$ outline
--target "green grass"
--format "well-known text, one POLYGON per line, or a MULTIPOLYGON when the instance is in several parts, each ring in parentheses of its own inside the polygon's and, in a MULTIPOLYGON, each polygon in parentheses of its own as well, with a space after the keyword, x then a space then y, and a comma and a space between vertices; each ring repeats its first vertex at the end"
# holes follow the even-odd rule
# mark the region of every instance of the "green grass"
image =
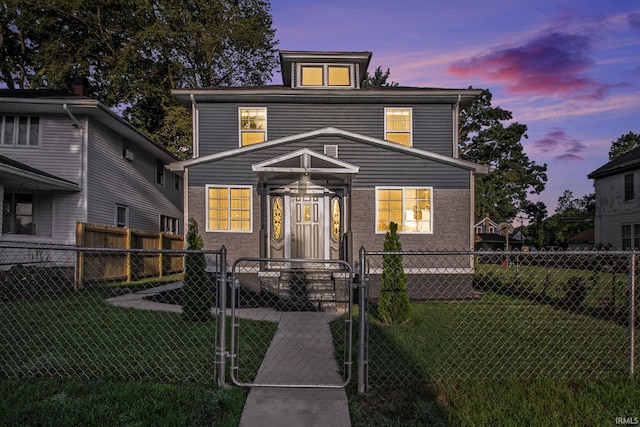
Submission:
POLYGON ((358 396, 353 384, 349 389, 353 425, 366 426, 477 425, 482 426, 505 425, 614 425, 616 417, 640 417, 640 378, 628 378, 629 358, 628 328, 615 320, 596 318, 552 305, 494 293, 487 293, 481 301, 451 301, 414 304, 414 318, 409 325, 385 326, 375 318, 375 306, 370 317, 369 395, 358 396))
POLYGON ((246 390, 239 388, 214 388, 202 386, 190 386, 139 381, 54 379, 2 379, 0 383, 0 425, 7 426, 126 426, 154 426, 158 425, 177 426, 237 426, 246 396, 246 390))
MULTIPOLYGON (((384 326, 370 315, 370 393, 366 396, 357 396, 355 372, 348 390, 354 426, 491 425, 615 425, 615 417, 640 417, 640 378, 628 378, 628 329, 621 321, 563 307, 557 304, 488 290, 482 300, 414 303, 414 317, 409 325, 384 326)), ((104 300, 114 292, 111 286, 98 286, 78 292, 0 303, 0 425, 237 425, 246 395, 246 389, 216 387, 214 357, 217 329, 216 320, 203 323, 185 321, 179 314, 119 308, 108 305, 104 300)), ((277 326, 273 323, 240 321, 238 330, 253 334, 238 343, 243 380, 250 381, 258 368, 277 326)), ((334 323, 339 338, 344 336, 344 318, 334 323)), ((344 354, 344 339, 336 340, 337 354, 344 354)), ((357 360, 357 336, 353 336, 354 360, 357 360)), ((358 332, 357 320, 353 325, 354 335, 358 332)))
MULTIPOLYGON (((237 425, 247 392, 241 388, 218 389, 216 380, 215 347, 218 326, 215 319, 205 322, 188 322, 179 314, 114 307, 104 301, 114 290, 109 286, 97 286, 89 289, 53 296, 0 303, 0 392, 3 397, 0 407, 0 425, 237 425)), ((261 339, 241 342, 238 349, 246 363, 245 376, 255 375, 277 326, 273 323, 239 320, 239 324, 246 328, 255 327, 262 332, 261 339)), ((228 321, 227 336, 232 327, 228 321)))

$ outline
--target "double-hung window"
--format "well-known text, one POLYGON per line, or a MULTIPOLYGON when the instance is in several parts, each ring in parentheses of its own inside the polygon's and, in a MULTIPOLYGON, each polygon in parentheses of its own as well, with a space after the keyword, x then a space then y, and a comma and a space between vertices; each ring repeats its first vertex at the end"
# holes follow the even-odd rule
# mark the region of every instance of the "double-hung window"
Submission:
POLYGON ((398 224, 398 231, 405 233, 432 233, 432 187, 413 187, 409 188, 387 187, 376 187, 376 233, 383 233, 390 230, 389 225, 392 221, 398 224))
POLYGON ((129 207, 125 205, 116 204, 116 218, 115 223, 116 227, 123 228, 127 228, 129 225, 129 207))
POLYGON ((253 108, 245 108, 243 107, 239 109, 239 123, 240 145, 243 146, 259 143, 266 141, 267 135, 267 109, 263 107, 253 108))
POLYGON ((622 250, 640 248, 640 224, 626 224, 622 226, 621 235, 622 233, 622 250))
POLYGON ((410 147, 412 146, 412 108, 385 108, 385 140, 393 142, 410 147))
POLYGON ((40 121, 39 117, 31 116, 0 116, 0 146, 31 147, 36 147, 40 145, 40 121))
POLYGON ((215 186, 211 185, 206 187, 207 197, 206 203, 207 219, 206 231, 217 231, 252 232, 252 186, 215 186))
POLYGON ((624 201, 629 201, 634 199, 634 174, 633 173, 624 175, 624 201))

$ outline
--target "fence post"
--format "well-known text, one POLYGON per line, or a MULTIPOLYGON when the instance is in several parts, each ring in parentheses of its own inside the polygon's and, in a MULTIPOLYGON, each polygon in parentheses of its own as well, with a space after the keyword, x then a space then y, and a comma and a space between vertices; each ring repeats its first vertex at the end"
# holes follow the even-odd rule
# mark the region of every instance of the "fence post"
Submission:
MULTIPOLYGON (((82 288, 84 271, 83 272, 84 262, 84 255, 82 251, 76 250, 76 271, 75 286, 75 290, 78 290, 82 288)), ((80 247, 85 246, 84 239, 84 223, 78 222, 76 224, 76 247, 80 247)))
POLYGON ((359 291, 359 313, 358 352, 358 384, 357 386, 358 394, 365 395, 367 388, 366 380, 367 381, 368 346, 366 306, 366 287, 365 264, 366 260, 365 253, 365 248, 362 246, 359 251, 359 281, 358 285, 359 291))
POLYGON ((630 342, 630 352, 629 377, 633 376, 635 368, 635 334, 636 312, 635 314, 636 306, 636 249, 633 248, 630 269, 630 277, 629 320, 630 342))
POLYGON ((226 307, 227 273, 226 256, 227 252, 226 247, 223 245, 220 250, 220 260, 218 272, 219 277, 218 288, 218 300, 219 316, 218 325, 219 329, 218 334, 218 353, 217 355, 219 364, 218 371, 218 386, 223 387, 226 382, 225 376, 226 372, 226 359, 227 355, 226 348, 226 307))

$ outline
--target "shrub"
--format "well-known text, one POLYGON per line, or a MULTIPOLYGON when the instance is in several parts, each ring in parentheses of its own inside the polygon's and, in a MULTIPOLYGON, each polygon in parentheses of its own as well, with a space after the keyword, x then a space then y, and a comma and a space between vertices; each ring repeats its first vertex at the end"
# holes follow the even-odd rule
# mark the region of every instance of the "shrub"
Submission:
MULTIPOLYGON (((412 318, 412 309, 407 288, 407 281, 403 266, 402 255, 396 254, 385 254, 383 257, 383 268, 381 282, 381 291, 377 310, 379 318, 383 323, 388 324, 406 323, 412 318)), ((391 221, 390 228, 385 237, 384 250, 387 252, 398 252, 402 250, 401 245, 397 231, 397 224, 391 221)))
POLYGON ((584 278, 580 277, 570 277, 565 286, 565 299, 564 304, 568 307, 578 308, 582 306, 586 295, 587 290, 584 278))
MULTIPOLYGON (((206 262, 204 253, 187 253, 185 256, 185 263, 184 282, 181 292, 183 316, 186 320, 195 321, 207 321, 211 316, 212 299, 211 292, 209 288, 209 279, 206 270, 206 262)), ((202 237, 198 233, 198 223, 191 217, 188 226, 188 231, 186 236, 187 250, 197 251, 202 249, 204 245, 202 237)))

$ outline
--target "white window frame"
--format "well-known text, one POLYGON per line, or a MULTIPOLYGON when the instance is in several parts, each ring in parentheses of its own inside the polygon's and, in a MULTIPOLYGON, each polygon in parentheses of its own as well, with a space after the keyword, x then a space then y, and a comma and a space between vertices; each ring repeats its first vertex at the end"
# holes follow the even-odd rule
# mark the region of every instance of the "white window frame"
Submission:
POLYGON ((129 226, 129 206, 121 204, 116 204, 115 217, 114 223, 116 227, 121 228, 128 228, 129 226), (125 221, 123 225, 121 222, 118 222, 118 213, 119 209, 124 209, 125 217, 125 221))
POLYGON ((621 224, 621 249, 624 250, 631 249, 640 248, 640 224, 636 223, 629 224, 621 224), (628 227, 629 234, 625 236, 625 228, 628 227), (628 242, 626 245, 624 242, 626 239, 628 242))
POLYGON ((41 147, 42 139, 42 119, 40 116, 22 115, 8 115, 0 115, 0 148, 4 147, 23 148, 37 148, 41 147), (31 122, 32 118, 38 119, 38 133, 37 144, 31 144, 19 145, 18 141, 20 133, 19 131, 20 127, 19 124, 20 118, 27 118, 26 136, 25 137, 27 142, 30 142, 31 130, 31 122), (7 143, 4 138, 5 138, 6 117, 10 117, 14 118, 12 139, 11 143, 7 143))
POLYGON ((249 185, 223 185, 209 184, 205 186, 205 231, 208 232, 233 233, 253 233, 253 186, 249 185), (228 221, 227 229, 213 229, 209 228, 209 188, 227 188, 228 192, 227 222, 228 221), (231 217, 230 213, 231 207, 230 199, 231 195, 231 189, 249 189, 249 200, 250 204, 249 209, 249 230, 235 230, 231 229, 231 217))
POLYGON ((171 234, 179 234, 179 219, 171 216, 160 214, 160 231, 164 233, 171 234))
POLYGON ((403 222, 399 228, 398 234, 417 235, 434 234, 434 217, 433 194, 433 186, 376 186, 374 190, 375 192, 375 221, 374 226, 375 234, 386 234, 386 231, 382 231, 378 230, 378 214, 379 210, 378 205, 378 190, 402 190, 402 220, 403 222), (406 215, 407 210, 405 205, 406 203, 406 196, 405 189, 414 189, 429 190, 429 195, 430 213, 431 217, 429 221, 430 225, 430 231, 404 231, 404 225, 407 220, 406 215))
POLYGON ((316 88, 339 89, 355 88, 355 69, 354 64, 346 63, 298 63, 296 69, 296 82, 295 86, 301 88, 316 88), (329 71, 329 67, 343 67, 349 69, 350 85, 333 86, 329 86, 328 77, 329 71), (305 67, 322 67, 323 75, 323 85, 302 85, 302 69, 305 67))
POLYGON ((397 142, 391 141, 386 139, 387 137, 387 133, 405 133, 403 130, 402 132, 393 130, 388 132, 387 125, 387 110, 409 110, 410 116, 410 127, 409 131, 410 145, 407 147, 413 147, 413 127, 414 129, 413 122, 413 108, 406 106, 394 106, 392 107, 384 107, 384 132, 383 139, 388 142, 404 146, 404 145, 397 142))
POLYGON ((264 142, 268 141, 268 132, 267 134, 268 126, 268 110, 266 106, 239 106, 238 109, 238 146, 241 147, 249 146, 259 144, 259 143, 244 145, 242 143, 242 134, 248 130, 242 130, 242 110, 264 110, 264 142))

